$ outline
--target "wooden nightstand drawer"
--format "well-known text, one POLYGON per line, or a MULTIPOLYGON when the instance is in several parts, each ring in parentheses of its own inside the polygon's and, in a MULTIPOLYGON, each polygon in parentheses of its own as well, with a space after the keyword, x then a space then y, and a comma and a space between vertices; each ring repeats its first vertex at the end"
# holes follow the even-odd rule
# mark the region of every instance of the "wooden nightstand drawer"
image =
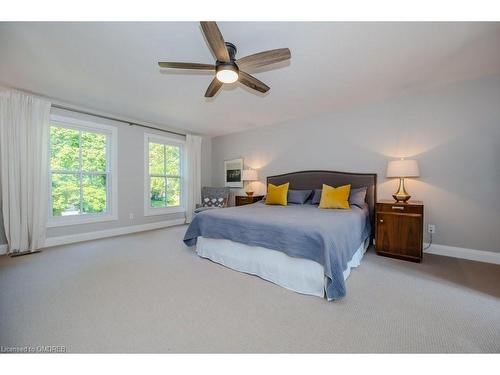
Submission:
POLYGON ((377 205, 377 212, 381 212, 404 213, 410 213, 423 214, 423 205, 419 204, 398 203, 394 202, 388 203, 382 203, 378 202, 377 205))
POLYGON ((244 204, 253 203, 253 199, 250 197, 239 197, 239 203, 244 204))
POLYGON ((240 206, 254 203, 263 199, 263 196, 261 195, 257 195, 259 196, 235 196, 235 204, 236 206, 240 206))

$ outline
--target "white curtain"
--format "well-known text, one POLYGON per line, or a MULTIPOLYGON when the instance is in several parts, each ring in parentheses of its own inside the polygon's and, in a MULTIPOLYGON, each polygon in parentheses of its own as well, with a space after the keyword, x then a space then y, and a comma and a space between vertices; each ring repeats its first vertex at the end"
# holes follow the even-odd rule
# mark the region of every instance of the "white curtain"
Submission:
POLYGON ((197 203, 201 203, 201 148, 202 138, 199 136, 187 134, 186 139, 187 175, 187 196, 186 219, 186 223, 191 223, 197 203))
POLYGON ((50 102, 33 96, 11 90, 0 90, 0 183, 2 202, 2 210, 5 233, 8 244, 8 253, 34 251, 44 246, 45 240, 48 205, 48 158, 50 102))

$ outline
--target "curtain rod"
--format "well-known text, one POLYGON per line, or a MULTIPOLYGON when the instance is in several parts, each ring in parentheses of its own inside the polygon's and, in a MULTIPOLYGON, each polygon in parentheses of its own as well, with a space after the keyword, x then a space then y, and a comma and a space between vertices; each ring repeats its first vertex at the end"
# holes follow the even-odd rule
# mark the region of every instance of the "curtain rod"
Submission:
POLYGON ((59 109, 66 110, 78 113, 97 117, 109 120, 125 123, 131 126, 137 126, 155 130, 169 133, 181 136, 186 136, 186 134, 163 129, 151 126, 125 120, 113 117, 101 115, 93 113, 64 106, 55 104, 52 104, 51 106, 59 109))

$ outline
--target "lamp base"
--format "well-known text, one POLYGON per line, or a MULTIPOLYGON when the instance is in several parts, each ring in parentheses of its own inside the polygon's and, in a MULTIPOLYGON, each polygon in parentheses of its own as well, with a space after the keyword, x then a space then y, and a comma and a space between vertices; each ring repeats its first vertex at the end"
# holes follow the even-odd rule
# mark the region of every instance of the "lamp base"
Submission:
POLYGON ((404 202, 408 201, 411 197, 412 196, 405 194, 407 195, 401 194, 392 194, 393 198, 397 201, 395 202, 404 202))
POLYGON ((253 197, 254 192, 252 191, 246 191, 247 196, 251 197, 252 195, 253 197))
POLYGON ((404 178, 400 178, 400 181, 398 191, 394 194, 392 195, 396 202, 406 202, 412 197, 406 192, 405 188, 404 183, 404 178))

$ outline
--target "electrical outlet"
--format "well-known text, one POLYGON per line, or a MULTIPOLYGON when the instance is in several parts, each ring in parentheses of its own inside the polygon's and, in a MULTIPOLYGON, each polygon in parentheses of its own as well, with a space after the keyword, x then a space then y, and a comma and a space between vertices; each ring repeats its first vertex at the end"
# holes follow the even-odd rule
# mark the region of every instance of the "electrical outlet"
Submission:
POLYGON ((428 224, 428 233, 434 234, 435 232, 436 234, 436 226, 433 224, 428 224))
POLYGON ((132 220, 134 219, 134 214, 133 213, 129 213, 129 219, 132 220))

